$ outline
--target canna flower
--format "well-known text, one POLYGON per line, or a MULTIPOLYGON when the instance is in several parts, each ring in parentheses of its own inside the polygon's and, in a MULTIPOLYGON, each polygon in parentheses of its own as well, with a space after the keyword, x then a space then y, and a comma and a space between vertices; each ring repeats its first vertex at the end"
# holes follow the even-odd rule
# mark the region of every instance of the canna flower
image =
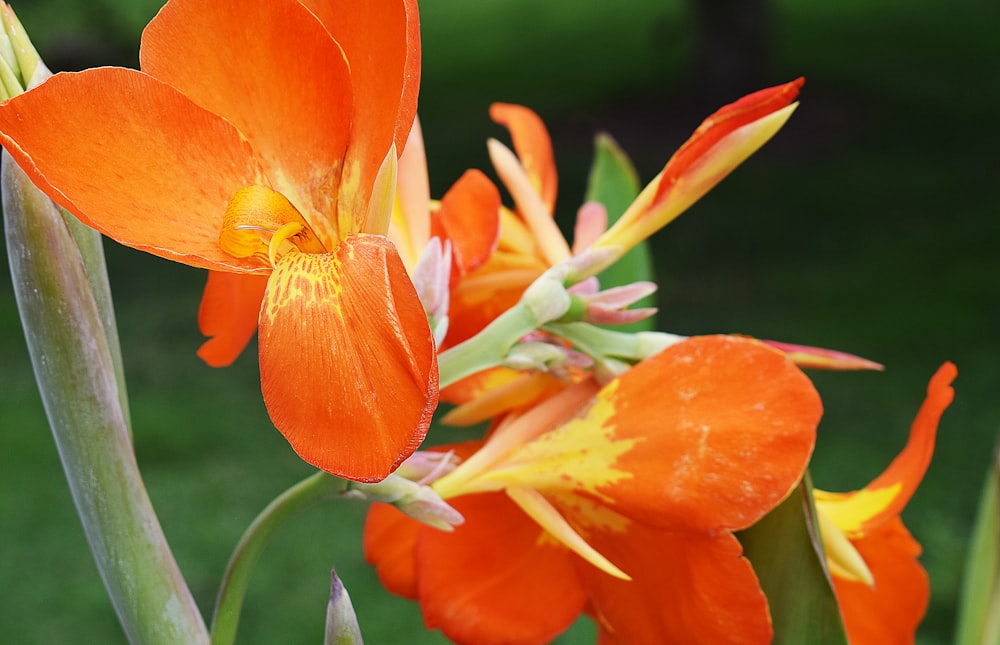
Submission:
POLYGON ((815 489, 814 494, 829 567, 851 645, 887 645, 913 643, 916 631, 929 603, 929 580, 917 559, 922 550, 901 522, 900 514, 920 484, 932 457, 940 417, 951 402, 954 394, 951 384, 958 372, 953 364, 945 363, 931 379, 926 398, 912 426, 907 445, 883 473, 862 490, 846 493, 832 493, 815 489))
POLYGON ((685 340, 642 362, 601 388, 591 378, 571 385, 525 412, 504 415, 486 441, 456 445, 450 452, 462 462, 431 484, 434 490, 465 517, 465 523, 446 534, 420 525, 388 506, 373 506, 365 528, 365 553, 389 591, 419 601, 428 628, 439 628, 456 643, 548 643, 585 611, 598 623, 602 643, 768 643, 772 636, 767 601, 733 531, 750 526, 787 496, 802 476, 813 447, 822 403, 807 377, 782 354, 753 340, 713 335, 685 340))
MULTIPOLYGON (((204 329, 230 335, 233 321, 241 322, 247 339, 258 328, 262 394, 272 420, 304 460, 331 473, 359 480, 381 480, 421 443, 437 400, 437 372, 434 345, 422 306, 393 245, 386 238, 398 157, 415 115, 420 53, 416 0, 401 0, 362 4, 337 0, 170 0, 144 31, 140 56, 142 71, 109 67, 55 76, 35 89, 0 105, 0 141, 40 188, 86 224, 126 245, 212 272, 200 317, 204 329), (253 326, 255 302, 263 301, 253 326)), ((209 358, 231 353, 241 339, 227 336, 221 346, 206 348, 209 358)))

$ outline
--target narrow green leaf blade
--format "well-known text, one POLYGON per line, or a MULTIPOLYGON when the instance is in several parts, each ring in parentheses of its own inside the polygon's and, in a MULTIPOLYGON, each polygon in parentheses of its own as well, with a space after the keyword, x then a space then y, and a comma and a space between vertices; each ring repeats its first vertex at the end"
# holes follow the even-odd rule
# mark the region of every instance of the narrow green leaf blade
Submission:
POLYGON ((994 645, 1000 642, 1000 444, 998 444, 992 465, 987 475, 966 561, 956 637, 956 645, 994 645))
POLYGON ((752 563, 769 601, 775 633, 773 644, 848 645, 838 604, 823 562, 823 551, 813 503, 811 483, 807 475, 786 500, 756 524, 738 535, 746 555, 752 563))

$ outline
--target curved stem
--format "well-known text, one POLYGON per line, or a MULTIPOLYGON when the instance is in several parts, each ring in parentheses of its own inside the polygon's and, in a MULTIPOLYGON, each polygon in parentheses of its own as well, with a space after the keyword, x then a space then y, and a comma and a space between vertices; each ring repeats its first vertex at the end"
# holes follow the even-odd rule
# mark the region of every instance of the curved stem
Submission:
POLYGON ((349 482, 320 471, 293 486, 272 501, 255 519, 244 533, 231 556, 222 580, 212 621, 211 638, 213 645, 231 645, 235 639, 240 613, 252 570, 271 538, 292 516, 332 495, 346 490, 349 482))

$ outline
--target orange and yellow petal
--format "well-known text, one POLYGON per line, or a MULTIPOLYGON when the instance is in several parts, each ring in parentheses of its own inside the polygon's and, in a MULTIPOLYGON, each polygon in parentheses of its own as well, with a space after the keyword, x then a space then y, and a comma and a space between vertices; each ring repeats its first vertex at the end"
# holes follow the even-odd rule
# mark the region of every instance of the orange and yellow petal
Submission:
POLYGON ((228 203, 235 192, 248 185, 268 185, 245 137, 224 119, 203 109, 173 88, 139 71, 117 68, 100 68, 73 74, 58 74, 38 87, 0 105, 0 142, 44 192, 87 224, 123 244, 192 266, 228 270, 251 270, 258 266, 254 261, 236 259, 219 249, 219 232, 228 203))
MULTIPOLYGON (((256 3, 220 2, 216 0, 191 0, 167 3, 144 31, 140 57, 142 70, 176 88, 200 106, 227 119, 247 138, 276 189, 292 201, 328 247, 339 237, 328 216, 334 209, 329 196, 337 194, 343 161, 351 133, 354 104, 352 72, 343 52, 318 19, 297 0, 274 0, 256 3)), ((385 142, 379 162, 391 141, 385 142)))
POLYGON ((589 612, 609 638, 601 642, 619 642, 634 645, 658 645, 664 643, 682 643, 694 645, 766 644, 771 642, 772 630, 767 601, 749 561, 742 556, 742 547, 732 534, 724 532, 715 536, 660 530, 634 523, 624 532, 592 532, 585 535, 593 546, 632 576, 632 581, 618 580, 583 562, 577 565, 591 602, 589 612))
POLYGON ((820 399, 808 378, 781 353, 754 341, 728 336, 689 338, 642 362, 602 388, 579 416, 513 451, 480 478, 488 486, 512 482, 547 492, 576 492, 592 496, 620 514, 651 525, 697 531, 744 528, 755 522, 783 499, 799 481, 811 454, 821 410, 820 399))
POLYGON ((574 555, 550 538, 501 492, 459 497, 448 501, 465 517, 466 522, 449 533, 424 528, 417 545, 418 594, 427 627, 439 629, 454 642, 478 645, 527 645, 547 643, 567 628, 582 611, 586 599, 575 570, 574 555))
POLYGON ((490 106, 490 116, 493 121, 508 128, 516 152, 531 182, 550 214, 554 212, 557 191, 558 179, 550 137, 542 120, 535 112, 523 106, 503 103, 495 103, 490 106))
POLYGON ((862 538, 852 541, 870 569, 874 579, 874 586, 833 577, 834 586, 851 645, 905 645, 913 643, 916 631, 928 607, 930 592, 928 576, 917 559, 921 551, 920 545, 913 539, 899 518, 895 517, 862 538))
POLYGON ((421 55, 417 0, 387 0, 376 2, 358 2, 354 0, 301 0, 302 4, 315 14, 343 49, 350 64, 352 88, 357 108, 353 116, 349 146, 345 160, 343 179, 337 207, 342 219, 367 211, 372 182, 390 146, 394 143, 398 152, 402 152, 416 114, 421 55))
POLYGON ((259 337, 262 392, 272 420, 303 460, 336 475, 360 481, 380 481, 416 449, 425 435, 438 398, 435 348, 424 310, 393 246, 381 235, 349 235, 333 252, 323 254, 289 253, 278 261, 268 283, 260 318, 259 337))
POLYGON ((432 217, 432 231, 434 235, 451 241, 454 263, 460 275, 465 275, 484 265, 497 248, 499 237, 499 225, 500 195, 493 183, 479 170, 467 170, 441 199, 439 207, 432 217))
POLYGON ((883 473, 861 490, 848 493, 832 493, 819 490, 814 491, 817 503, 821 505, 828 518, 849 538, 860 537, 900 514, 921 482, 933 455, 938 425, 942 415, 953 399, 954 391, 951 385, 957 375, 957 368, 950 361, 940 367, 929 383, 926 397, 911 427, 908 443, 883 473))
POLYGON ((239 274, 210 271, 199 309, 198 320, 201 333, 210 338, 199 348, 197 355, 209 365, 215 367, 229 366, 240 355, 257 330, 259 313, 268 279, 267 275, 239 274))
POLYGON ((659 175, 645 188, 614 225, 599 238, 592 247, 618 248, 620 253, 631 248, 680 215, 772 137, 782 127, 796 107, 792 102, 804 80, 799 80, 754 93, 722 108, 705 120, 684 145, 673 155, 659 175))
POLYGON ((670 189, 670 184, 687 172, 689 167, 703 157, 724 138, 742 127, 760 120, 790 105, 794 100, 805 81, 800 78, 791 82, 757 91, 721 108, 703 121, 688 140, 671 158, 664 170, 664 177, 658 192, 662 194, 670 189))

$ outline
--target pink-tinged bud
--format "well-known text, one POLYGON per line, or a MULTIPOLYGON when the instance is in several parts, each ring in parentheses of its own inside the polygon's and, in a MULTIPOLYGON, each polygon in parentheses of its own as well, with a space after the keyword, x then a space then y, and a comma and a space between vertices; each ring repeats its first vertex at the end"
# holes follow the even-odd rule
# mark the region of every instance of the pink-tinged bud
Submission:
POLYGON ((797 106, 794 100, 805 79, 800 78, 793 82, 752 93, 720 109, 703 122, 686 143, 673 155, 659 175, 645 188, 617 222, 595 242, 592 248, 615 249, 614 259, 590 273, 595 274, 678 216, 699 199, 766 142, 783 126, 797 106))
POLYGON ((413 284, 426 313, 436 342, 439 347, 448 331, 450 298, 449 282, 452 262, 450 242, 446 240, 443 244, 439 238, 433 236, 425 247, 413 272, 413 284))
POLYGON ((620 325, 627 324, 648 318, 657 312, 657 308, 626 309, 631 305, 652 294, 657 290, 657 284, 645 280, 599 292, 596 278, 589 278, 567 290, 583 304, 583 321, 600 325, 620 325))
POLYGON ((556 338, 544 332, 535 332, 528 335, 512 348, 503 362, 504 366, 513 369, 543 371, 564 380, 570 379, 573 372, 590 367, 593 363, 592 359, 586 355, 566 347, 556 338))
POLYGON ((348 489, 341 496, 359 499, 371 502, 380 502, 390 504, 414 519, 440 530, 449 531, 455 526, 462 524, 464 520, 460 513, 451 507, 432 489, 394 473, 382 481, 370 484, 355 482, 350 482, 348 489))
POLYGON ((458 465, 459 459, 453 452, 417 451, 403 462, 395 472, 395 474, 423 485, 427 485, 450 472, 458 465))
POLYGON ((785 353, 798 367, 845 371, 850 370, 873 370, 882 371, 885 367, 880 364, 858 356, 838 351, 814 347, 767 340, 762 340, 761 342, 785 353))

